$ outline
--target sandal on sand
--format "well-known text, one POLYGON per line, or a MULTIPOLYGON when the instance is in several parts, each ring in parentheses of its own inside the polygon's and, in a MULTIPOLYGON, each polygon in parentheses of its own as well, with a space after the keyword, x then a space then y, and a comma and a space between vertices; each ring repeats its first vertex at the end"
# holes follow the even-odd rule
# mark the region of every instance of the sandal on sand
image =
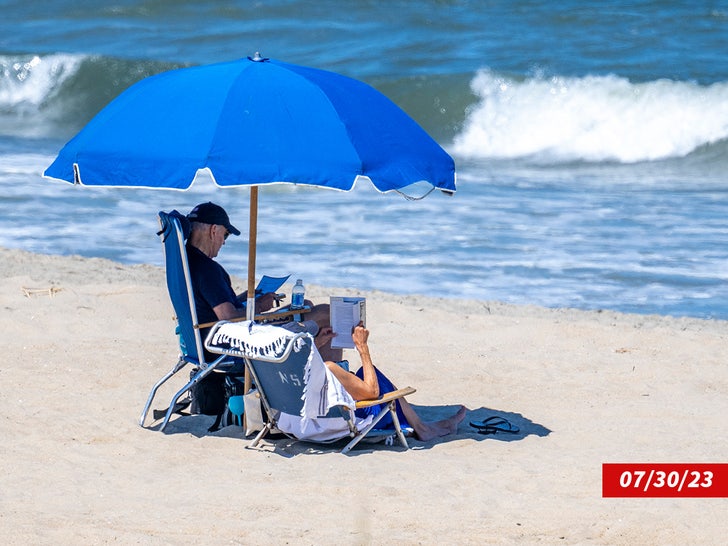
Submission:
POLYGON ((496 416, 492 416, 481 421, 471 421, 469 426, 476 428, 478 433, 486 435, 489 434, 494 434, 498 432, 504 432, 514 434, 518 433, 520 429, 502 417, 496 416))

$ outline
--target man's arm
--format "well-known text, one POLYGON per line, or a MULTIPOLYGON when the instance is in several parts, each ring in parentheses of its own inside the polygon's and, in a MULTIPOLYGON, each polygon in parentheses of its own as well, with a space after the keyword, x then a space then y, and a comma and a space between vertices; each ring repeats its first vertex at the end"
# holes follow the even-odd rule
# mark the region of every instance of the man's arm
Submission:
POLYGON ((373 394, 368 398, 375 398, 379 396, 379 387, 374 366, 369 352, 368 343, 369 331, 363 325, 361 321, 354 329, 352 336, 355 346, 360 356, 363 372, 363 381, 366 385, 368 390, 373 394))
POLYGON ((379 398, 379 387, 374 368, 369 352, 367 343, 369 332, 361 324, 354 328, 353 336, 355 344, 360 356, 363 370, 363 380, 355 375, 346 371, 335 363, 328 360, 325 364, 346 390, 355 400, 365 400, 379 398))
POLYGON ((213 310, 217 316, 218 320, 228 320, 240 318, 245 318, 246 314, 245 309, 241 309, 237 308, 230 302, 225 302, 214 307, 213 310))
MULTIPOLYGON (((224 302, 212 308, 219 320, 230 320, 236 318, 246 318, 246 310, 243 308, 237 308, 230 302, 224 302)), ((274 294, 270 293, 261 296, 255 300, 255 308, 256 312, 264 312, 270 310, 273 306, 274 298, 274 294)))

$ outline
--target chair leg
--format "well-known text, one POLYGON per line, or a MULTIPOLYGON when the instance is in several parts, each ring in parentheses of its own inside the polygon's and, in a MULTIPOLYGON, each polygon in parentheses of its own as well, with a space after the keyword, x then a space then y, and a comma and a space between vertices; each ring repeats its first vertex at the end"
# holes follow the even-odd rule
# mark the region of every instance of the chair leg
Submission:
POLYGON ((186 365, 187 363, 184 359, 180 358, 173 368, 158 381, 153 387, 150 393, 139 420, 139 425, 143 427, 150 407, 158 389, 170 378, 186 365))
POLYGON ((396 402, 392 400, 389 404, 393 422, 395 428, 396 434, 402 445, 405 449, 409 449, 408 442, 407 444, 406 438, 402 430, 399 420, 396 409, 396 402))
POLYGON ((380 412, 364 430, 360 432, 342 449, 341 453, 346 454, 362 440, 376 425, 381 419, 389 413, 393 411, 393 403, 389 402, 384 410, 380 412))
POLYGON ((403 433, 401 427, 396 411, 396 401, 393 400, 387 403, 387 408, 381 412, 376 417, 365 430, 358 434, 342 449, 341 453, 346 454, 362 440, 376 425, 386 414, 391 414, 395 432, 400 442, 405 449, 410 449, 403 433))
POLYGON ((264 427, 256 436, 250 445, 251 448, 256 447, 267 433, 271 430, 273 426, 271 422, 267 422, 264 427))

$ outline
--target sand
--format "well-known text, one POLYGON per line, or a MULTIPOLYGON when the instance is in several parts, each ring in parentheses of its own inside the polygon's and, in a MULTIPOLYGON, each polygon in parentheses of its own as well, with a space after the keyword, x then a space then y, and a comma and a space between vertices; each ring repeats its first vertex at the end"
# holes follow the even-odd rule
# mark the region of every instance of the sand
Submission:
MULTIPOLYGON (((1 429, 0 538, 4 544, 371 544, 387 542, 405 544, 719 544, 725 541, 727 498, 602 498, 602 462, 728 462, 728 368, 725 361, 727 322, 533 307, 367 292, 367 310, 373 360, 400 386, 411 385, 418 390, 409 400, 426 418, 441 418, 463 403, 470 410, 456 435, 428 443, 410 440, 411 447, 361 446, 345 457, 334 450, 286 440, 268 441, 253 450, 238 426, 207 433, 212 416, 175 416, 164 433, 137 423, 152 384, 176 362, 178 350, 162 269, 150 266, 126 266, 100 259, 48 256, 0 248, 0 298, 3 359, 0 366, 1 429), (501 415, 520 427, 520 434, 480 435, 467 423, 493 415, 501 415)), ((328 295, 359 294, 355 287, 326 288, 309 286, 307 296, 322 302, 328 295)), ((154 407, 162 409, 185 378, 179 377, 162 390, 154 407)))

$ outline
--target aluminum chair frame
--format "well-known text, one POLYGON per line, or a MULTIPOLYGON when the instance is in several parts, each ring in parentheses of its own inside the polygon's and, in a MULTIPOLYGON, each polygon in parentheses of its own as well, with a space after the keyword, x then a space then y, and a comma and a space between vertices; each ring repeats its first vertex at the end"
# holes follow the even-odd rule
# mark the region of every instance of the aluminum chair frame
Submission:
POLYGON ((185 246, 185 234, 179 218, 170 213, 159 212, 159 219, 161 230, 158 234, 162 237, 165 259, 167 286, 176 316, 181 343, 180 345, 181 353, 177 362, 152 388, 139 420, 139 425, 143 427, 153 400, 159 388, 167 381, 188 364, 198 367, 199 371, 180 389, 174 394, 159 430, 163 431, 168 423, 178 400, 195 385, 217 369, 233 364, 229 356, 223 355, 208 363, 205 359, 191 282, 189 267, 185 246))

